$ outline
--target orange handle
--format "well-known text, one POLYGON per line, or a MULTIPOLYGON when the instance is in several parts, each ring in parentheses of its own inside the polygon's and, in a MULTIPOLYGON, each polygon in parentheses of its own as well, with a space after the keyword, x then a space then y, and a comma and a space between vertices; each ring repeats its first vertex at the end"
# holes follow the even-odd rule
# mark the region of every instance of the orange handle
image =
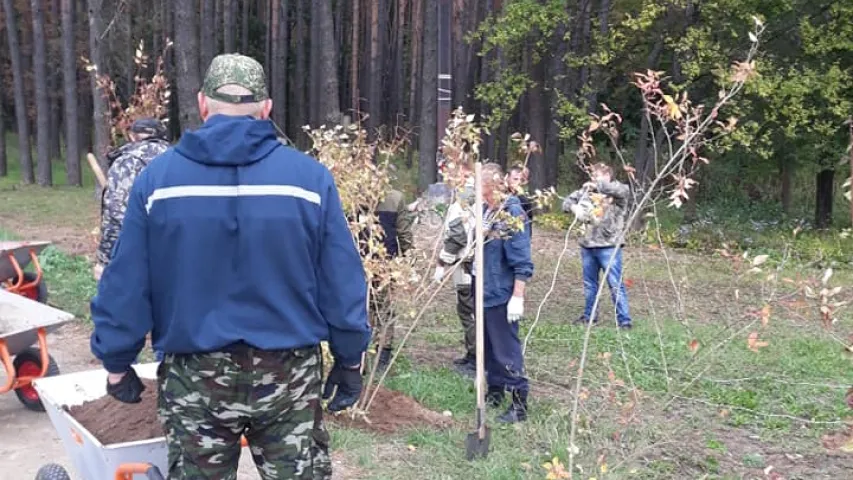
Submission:
POLYGON ((142 475, 146 475, 153 466, 147 463, 130 463, 126 464, 121 464, 116 471, 115 476, 115 480, 133 480, 133 476, 137 474, 142 475))
MULTIPOLYGON (((120 465, 115 474, 115 480, 133 480, 133 476, 138 474, 143 475, 147 474, 152 467, 152 465, 144 463, 129 463, 120 465)), ((241 447, 247 447, 248 443, 245 437, 241 437, 240 443, 241 447)))

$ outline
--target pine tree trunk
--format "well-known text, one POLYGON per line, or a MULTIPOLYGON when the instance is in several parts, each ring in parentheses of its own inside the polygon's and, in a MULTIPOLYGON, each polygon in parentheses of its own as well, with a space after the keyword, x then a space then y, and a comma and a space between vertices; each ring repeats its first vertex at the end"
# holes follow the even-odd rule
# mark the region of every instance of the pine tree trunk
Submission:
POLYGON ((52 168, 50 156, 50 93, 48 89, 47 72, 46 44, 44 26, 44 13, 42 0, 31 0, 33 28, 33 65, 35 89, 36 112, 37 124, 36 146, 37 158, 37 183, 42 186, 52 186, 52 168))
POLYGON ((4 108, 2 95, 0 95, 0 177, 6 177, 8 174, 8 164, 6 142, 6 124, 4 112, 4 108))
POLYGON ((175 75, 177 83, 180 128, 184 130, 197 128, 201 123, 199 115, 196 94, 200 87, 199 46, 199 40, 197 24, 196 0, 173 0, 176 30, 174 49, 175 49, 175 75))
POLYGON ((287 122, 287 80, 288 42, 289 7, 287 0, 273 0, 272 11, 272 24, 271 31, 272 35, 273 61, 271 70, 274 83, 272 90, 273 106, 273 116, 276 124, 284 130, 287 122))
POLYGON ((824 169, 817 174, 816 179, 816 198, 815 227, 818 229, 826 229, 832 226, 833 220, 834 179, 835 170, 829 169, 824 169))
POLYGON ((242 16, 241 20, 242 24, 241 35, 241 54, 248 54, 249 42, 249 25, 250 9, 252 0, 243 0, 242 11, 242 16))
POLYGON ((63 83, 66 138, 65 147, 66 184, 73 186, 82 186, 79 140, 77 75, 75 48, 74 11, 73 0, 61 0, 62 46, 63 83))
POLYGON ((380 0, 372 0, 370 3, 371 8, 370 13, 370 65, 369 69, 370 75, 369 83, 368 114, 369 112, 368 124, 371 135, 375 134, 376 129, 381 125, 382 91, 382 51, 380 41, 380 0))
POLYGON ((340 117, 339 90, 337 64, 337 50, 334 35, 334 22, 330 2, 315 2, 318 6, 316 11, 318 15, 317 22, 319 29, 319 44, 311 47, 320 58, 319 73, 319 93, 320 97, 318 117, 321 123, 337 123, 340 117))
POLYGON ((424 26, 422 44, 423 53, 422 62, 422 75, 421 116, 419 142, 419 167, 418 184, 419 192, 425 191, 429 185, 435 182, 437 173, 436 156, 438 148, 437 120, 438 66, 438 3, 432 0, 424 0, 424 26))
MULTIPOLYGON (((414 127, 420 123, 420 110, 419 110, 422 79, 421 71, 422 67, 423 17, 423 10, 424 0, 412 0, 412 28, 411 43, 412 47, 411 54, 411 67, 409 91, 409 105, 408 118, 409 124, 416 133, 418 131, 414 127)), ((410 169, 413 165, 413 158, 416 148, 409 148, 407 159, 407 165, 410 169)), ((414 146, 414 139, 412 143, 414 146)))
POLYGON ((10 51, 11 63, 13 74, 13 83, 19 154, 21 182, 25 184, 31 184, 35 182, 35 178, 30 143, 30 132, 24 82, 25 82, 20 45, 18 37, 18 16, 14 7, 13 0, 3 0, 3 8, 8 42, 10 51))
MULTIPOLYGON (((110 143, 110 122, 108 106, 104 91, 98 87, 94 72, 90 73, 92 93, 94 133, 93 144, 93 153, 97 158, 102 169, 106 170, 108 168, 106 156, 110 143)), ((90 61, 104 70, 106 64, 102 50, 103 19, 102 14, 103 0, 88 0, 89 37, 90 61)), ((96 185, 96 191, 101 192, 100 186, 96 185)))
POLYGON ((360 4, 362 0, 353 0, 352 20, 351 22, 352 26, 351 55, 350 79, 351 99, 351 104, 353 119, 358 122, 361 109, 360 104, 359 77, 360 34, 361 26, 360 4))
POLYGON ((48 49, 48 64, 54 67, 49 70, 48 81, 49 81, 50 125, 49 133, 50 139, 50 158, 54 161, 60 160, 62 153, 62 124, 63 98, 61 86, 62 82, 62 74, 61 69, 56 67, 61 64, 61 53, 59 49, 62 41, 59 37, 60 25, 60 0, 48 0, 50 7, 50 15, 45 21, 45 27, 48 49))
POLYGON ((224 52, 231 53, 235 51, 236 45, 236 27, 235 22, 237 14, 237 0, 224 0, 226 4, 225 4, 223 13, 224 15, 223 21, 224 45, 224 52))
MULTIPOLYGON (((201 46, 201 55, 199 61, 199 72, 206 69, 215 55, 216 50, 215 45, 216 38, 215 37, 216 24, 215 19, 215 0, 202 0, 199 27, 201 46)), ((175 3, 182 3, 179 0, 175 3)), ((179 21, 179 25, 182 25, 179 21)))
POLYGON ((213 47, 213 55, 216 56, 220 51, 220 46, 223 34, 222 29, 224 24, 223 17, 223 2, 226 0, 214 0, 214 22, 212 26, 214 46, 213 47))

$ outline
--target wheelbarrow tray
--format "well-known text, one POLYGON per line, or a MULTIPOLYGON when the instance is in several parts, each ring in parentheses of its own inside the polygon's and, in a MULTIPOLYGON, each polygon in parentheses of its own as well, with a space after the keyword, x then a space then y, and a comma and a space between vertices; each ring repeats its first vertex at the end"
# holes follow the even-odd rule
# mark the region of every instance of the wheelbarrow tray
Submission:
MULTIPOLYGON (((167 472, 167 449, 165 437, 116 444, 104 445, 67 412, 65 407, 78 405, 106 396, 107 371, 100 369, 37 379, 33 383, 77 473, 77 478, 88 480, 113 480, 119 465, 133 463, 148 463, 156 467, 162 472, 167 472)), ((140 378, 155 379, 158 363, 133 365, 140 378)), ((157 422, 158 418, 152 418, 151 422, 157 422)))
POLYGON ((73 320, 74 315, 0 288, 0 339, 5 340, 10 354, 14 356, 37 342, 37 329, 44 327, 50 333, 63 324, 73 320))
POLYGON ((21 269, 25 268, 31 262, 30 251, 33 250, 37 256, 52 242, 42 241, 0 241, 0 281, 8 280, 16 276, 17 272, 9 258, 11 252, 21 269))

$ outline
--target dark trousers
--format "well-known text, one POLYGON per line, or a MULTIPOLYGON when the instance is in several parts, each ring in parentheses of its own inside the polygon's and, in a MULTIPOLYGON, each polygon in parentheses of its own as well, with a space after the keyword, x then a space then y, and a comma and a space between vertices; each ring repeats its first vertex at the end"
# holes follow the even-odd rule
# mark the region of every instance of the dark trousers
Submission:
POLYGON ((485 366, 487 373, 487 385, 491 388, 501 388, 511 391, 527 392, 529 388, 528 380, 524 372, 524 362, 521 349, 521 343, 518 335, 519 327, 518 322, 507 322, 507 303, 497 306, 484 309, 484 326, 485 366))

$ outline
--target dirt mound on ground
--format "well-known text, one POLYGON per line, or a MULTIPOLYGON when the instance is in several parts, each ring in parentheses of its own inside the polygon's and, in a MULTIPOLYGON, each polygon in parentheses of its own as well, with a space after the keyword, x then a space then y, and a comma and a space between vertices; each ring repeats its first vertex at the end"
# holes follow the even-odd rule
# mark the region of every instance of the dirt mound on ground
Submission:
POLYGON ((330 421, 338 425, 383 433, 394 433, 400 430, 422 427, 441 429, 450 427, 453 423, 451 419, 424 407, 405 394, 380 387, 375 399, 366 418, 359 416, 353 417, 346 413, 334 416, 327 415, 330 421))

